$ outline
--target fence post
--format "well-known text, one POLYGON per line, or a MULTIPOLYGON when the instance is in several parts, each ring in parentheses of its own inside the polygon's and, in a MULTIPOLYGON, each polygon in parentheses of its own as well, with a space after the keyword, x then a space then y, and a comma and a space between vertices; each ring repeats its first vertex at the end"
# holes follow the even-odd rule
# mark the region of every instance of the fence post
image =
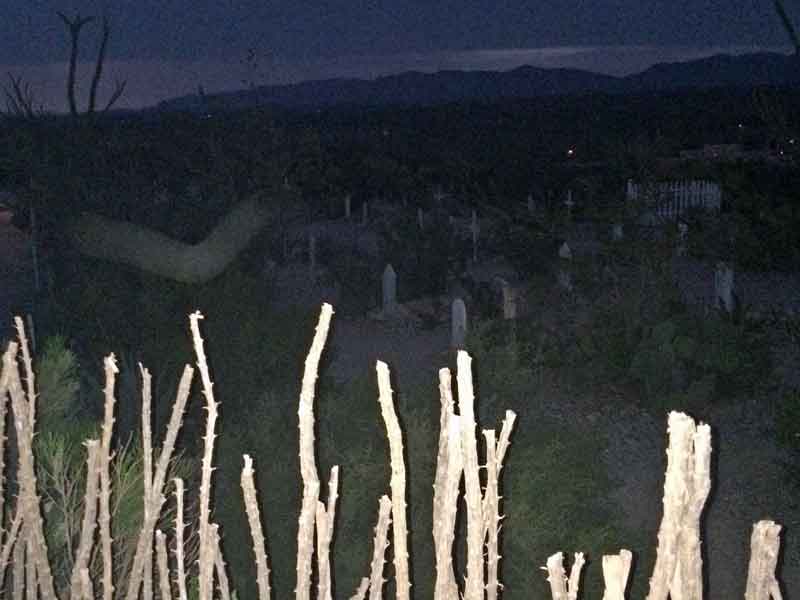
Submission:
POLYGON ((781 526, 772 521, 763 520, 754 524, 751 539, 751 555, 749 563, 745 594, 745 600, 769 600, 769 598, 781 598, 780 587, 775 575, 780 549, 780 535, 781 526))

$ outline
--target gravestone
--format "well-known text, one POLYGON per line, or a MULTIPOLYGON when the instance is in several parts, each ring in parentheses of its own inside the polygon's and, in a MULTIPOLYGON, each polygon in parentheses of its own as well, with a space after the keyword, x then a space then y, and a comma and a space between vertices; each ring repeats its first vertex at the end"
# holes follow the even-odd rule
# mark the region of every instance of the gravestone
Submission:
POLYGON ((567 189, 567 197, 564 204, 567 210, 567 218, 571 220, 572 214, 572 210, 575 205, 573 198, 573 193, 571 189, 567 189))
POLYGON ((387 264, 382 277, 382 306, 384 313, 390 314, 397 311, 396 282, 396 274, 391 264, 387 264))
POLYGON ((369 202, 365 201, 362 205, 362 225, 367 225, 368 221, 368 215, 369 211, 368 207, 368 203, 369 202))
POLYGON ((723 261, 717 262, 714 278, 715 305, 728 313, 732 313, 734 308, 734 272, 731 266, 723 261))
POLYGON ((624 236, 623 228, 622 224, 616 223, 612 225, 612 241, 621 241, 624 236))
POLYGON ((467 317, 465 303, 461 298, 457 298, 452 302, 451 313, 451 347, 454 349, 464 349, 467 330, 467 317))
POLYGON ((528 194, 526 202, 528 214, 530 215, 534 215, 536 211, 536 204, 534 199, 533 194, 528 194))
POLYGON ((345 196, 344 203, 345 217, 348 221, 351 217, 351 196, 348 194, 349 195, 345 196))
POLYGON ((421 207, 420 206, 417 210, 417 218, 418 226, 420 230, 424 229, 424 216, 423 211, 421 207))
POLYGON ((499 277, 495 279, 495 283, 499 286, 502 300, 502 315, 505 320, 515 319, 517 315, 516 293, 512 286, 507 281, 499 277))

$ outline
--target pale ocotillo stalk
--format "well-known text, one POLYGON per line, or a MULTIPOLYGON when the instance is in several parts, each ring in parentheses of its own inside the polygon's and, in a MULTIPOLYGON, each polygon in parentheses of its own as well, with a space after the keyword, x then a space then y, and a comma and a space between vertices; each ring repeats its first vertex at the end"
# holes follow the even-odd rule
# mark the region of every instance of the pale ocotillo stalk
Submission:
POLYGON ((321 355, 328 333, 333 310, 326 302, 322 307, 314 338, 305 362, 298 409, 299 427, 299 448, 300 467, 303 484, 303 496, 298 526, 297 545, 296 585, 295 592, 296 600, 310 600, 310 594, 316 511, 320 486, 314 454, 314 416, 313 407, 315 392, 315 387, 321 355))

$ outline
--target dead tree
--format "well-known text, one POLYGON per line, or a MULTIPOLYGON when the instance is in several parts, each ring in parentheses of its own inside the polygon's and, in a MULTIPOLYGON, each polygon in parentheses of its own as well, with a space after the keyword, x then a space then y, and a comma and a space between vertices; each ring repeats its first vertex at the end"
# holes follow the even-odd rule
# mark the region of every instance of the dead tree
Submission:
POLYGON ((43 108, 37 105, 35 96, 29 82, 24 81, 22 76, 15 76, 10 73, 8 74, 10 86, 4 86, 3 90, 6 108, 5 112, 0 114, 10 117, 25 119, 33 119, 43 114, 43 108))
MULTIPOLYGON (((63 13, 57 12, 67 28, 70 38, 70 57, 68 71, 67 91, 70 113, 73 117, 79 116, 75 92, 77 63, 80 33, 83 27, 94 20, 94 17, 82 17, 78 14, 73 18, 68 17, 63 13)), ((90 86, 89 99, 86 114, 90 116, 96 113, 97 91, 102 75, 106 55, 108 40, 110 36, 110 26, 108 18, 104 16, 102 20, 102 34, 94 71, 90 86)), ((117 81, 114 90, 102 112, 108 111, 116 102, 123 93, 126 85, 126 81, 117 81)))

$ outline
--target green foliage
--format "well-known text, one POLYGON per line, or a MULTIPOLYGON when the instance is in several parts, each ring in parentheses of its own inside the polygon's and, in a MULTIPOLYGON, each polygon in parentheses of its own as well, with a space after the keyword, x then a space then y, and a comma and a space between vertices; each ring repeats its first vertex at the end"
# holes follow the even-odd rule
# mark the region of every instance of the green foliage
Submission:
MULTIPOLYGON (((265 387, 295 386, 295 373, 302 372, 308 332, 313 330, 315 311, 298 308, 275 310, 270 302, 275 291, 260 273, 249 272, 241 259, 216 279, 202 285, 178 284, 99 261, 82 261, 74 264, 71 277, 49 307, 51 327, 62 330, 74 342, 85 362, 94 366, 92 387, 102 386, 98 357, 114 351, 123 364, 120 380, 133 397, 138 389, 138 361, 147 366, 157 366, 162 375, 156 381, 165 393, 164 400, 154 403, 154 417, 162 424, 171 407, 174 390, 170 384, 182 370, 186 356, 191 355, 186 320, 175 320, 174 314, 187 315, 199 309, 205 315, 204 330, 209 338, 216 340, 210 359, 228 411, 255 402, 265 387)), ((126 423, 135 425, 139 402, 132 399, 126 423)), ((190 402, 190 412, 199 404, 190 402)))
POLYGON ((551 361, 549 366, 560 367, 564 379, 584 390, 613 389, 615 395, 627 384, 635 384, 642 404, 660 411, 665 408, 697 409, 707 403, 751 392, 770 372, 770 352, 765 337, 767 323, 751 318, 746 309, 738 305, 732 314, 714 310, 702 316, 682 303, 670 269, 671 248, 669 239, 634 239, 623 244, 609 244, 601 274, 586 268, 576 278, 577 284, 588 299, 585 303, 564 301, 554 306, 547 298, 538 300, 552 325, 545 329, 551 353, 561 357, 560 363, 551 361))
POLYGON ((62 436, 69 432, 71 438, 83 440, 81 430, 87 426, 76 418, 75 410, 80 389, 80 379, 79 366, 74 352, 68 348, 64 337, 58 335, 46 339, 36 365, 37 383, 41 399, 37 407, 37 424, 39 429, 50 435, 57 434, 62 436))
POLYGON ((660 408, 696 408, 710 401, 752 391, 757 383, 768 373, 769 353, 763 341, 763 329, 760 324, 747 321, 739 323, 723 314, 711 314, 704 318, 683 314, 661 321, 645 329, 631 360, 629 370, 630 376, 641 385, 649 404, 660 408))
POLYGON ((517 395, 540 383, 544 368, 558 365, 558 340, 543 329, 540 323, 533 319, 527 320, 520 319, 515 321, 492 320, 475 323, 468 334, 467 346, 475 360, 474 376, 483 399, 478 408, 483 418, 492 421, 502 414, 503 406, 509 394, 517 395), (486 412, 490 407, 495 413, 490 416, 486 412))
MULTIPOLYGON (((66 348, 64 337, 54 337, 45 341, 42 353, 36 362, 37 381, 39 396, 37 407, 37 427, 40 432, 34 439, 37 476, 42 497, 46 537, 49 541, 50 557, 57 588, 63 590, 68 587, 84 509, 84 495, 86 480, 86 456, 83 441, 100 435, 100 424, 81 405, 80 369, 74 353, 66 348)), ((141 445, 132 440, 116 448, 111 467, 112 492, 111 505, 114 567, 118 578, 129 571, 143 517, 143 466, 141 445)), ((175 476, 186 477, 192 472, 187 458, 178 458, 171 464, 168 480, 175 476)), ((173 510, 167 509, 162 515, 163 526, 169 528, 173 510)), ((100 556, 96 553, 90 566, 93 572, 100 571, 100 556)), ((188 557, 193 555, 194 542, 189 534, 188 557)), ((192 502, 188 502, 187 522, 191 522, 192 502)), ((139 400, 119 397, 120 403, 139 400)))
MULTIPOLYGON (((552 553, 561 549, 570 556, 573 551, 583 550, 595 561, 604 553, 617 552, 623 540, 623 532, 613 525, 613 515, 598 502, 598 498, 608 489, 603 461, 587 458, 597 456, 603 445, 601 437, 578 435, 543 424, 539 428, 528 421, 515 439, 504 473, 503 504, 506 516, 503 532, 504 580, 508 587, 507 598, 549 598, 549 588, 541 571, 531 568, 531 563, 542 566, 552 553)), ((601 596, 603 587, 600 575, 595 565, 582 585, 584 597, 601 596)))
POLYGON ((691 213, 687 220, 689 227, 689 251, 691 255, 700 258, 733 260, 739 269, 750 271, 771 271, 792 272, 800 261, 800 181, 797 170, 760 165, 738 165, 734 168, 722 168, 717 176, 722 182, 729 210, 721 215, 709 215, 699 211, 691 213))

